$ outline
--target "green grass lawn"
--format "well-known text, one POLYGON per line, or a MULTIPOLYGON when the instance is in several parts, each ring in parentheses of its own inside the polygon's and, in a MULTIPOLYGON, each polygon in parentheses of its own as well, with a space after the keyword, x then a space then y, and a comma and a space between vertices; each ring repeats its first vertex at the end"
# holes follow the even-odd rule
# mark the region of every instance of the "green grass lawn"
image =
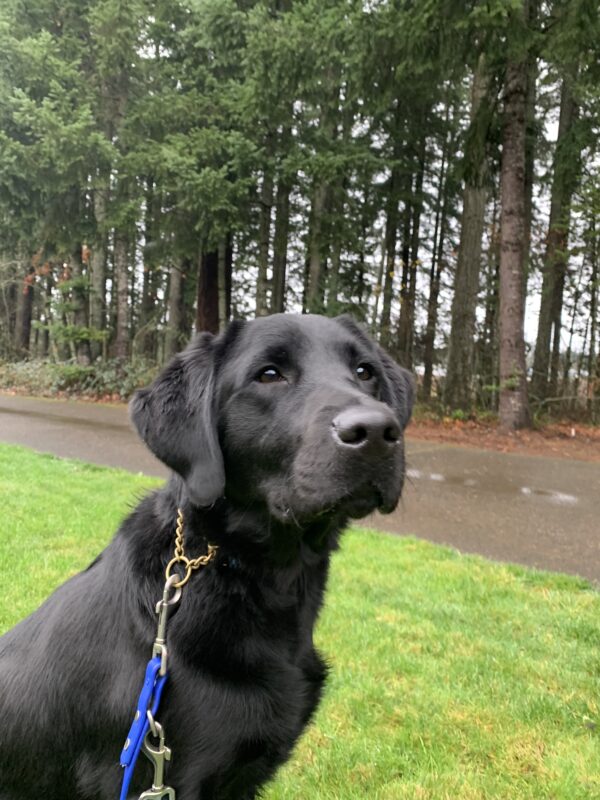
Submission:
MULTIPOLYGON (((333 666, 326 697, 309 732, 303 738, 292 759, 264 795, 269 800, 346 799, 393 800, 473 800, 477 798, 593 800, 600 797, 600 596, 583 580, 497 564, 418 541, 355 529, 346 535, 341 552, 334 556, 330 589, 316 639, 333 666)), ((0 544, 0 630, 4 630, 34 609, 53 588, 88 563, 110 537, 122 517, 144 491, 158 482, 149 478, 35 454, 21 448, 0 446, 0 470, 4 531, 0 544)))

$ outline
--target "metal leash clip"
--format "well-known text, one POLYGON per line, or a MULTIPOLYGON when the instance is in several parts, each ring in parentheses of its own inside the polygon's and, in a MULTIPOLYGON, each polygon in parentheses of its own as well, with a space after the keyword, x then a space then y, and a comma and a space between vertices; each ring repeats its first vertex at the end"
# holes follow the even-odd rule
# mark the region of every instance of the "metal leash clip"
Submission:
POLYGON ((165 583, 162 599, 158 601, 156 608, 156 612, 158 616, 158 624, 157 635, 153 645, 153 649, 152 653, 153 657, 160 656, 161 661, 160 676, 165 675, 167 670, 167 658, 166 635, 167 622, 170 611, 170 607, 178 603, 181 597, 181 588, 174 587, 179 579, 179 575, 172 575, 165 583), (173 597, 169 597, 170 593, 174 589, 173 597))
POLYGON ((154 734, 150 729, 143 740, 142 751, 152 762, 154 769, 154 775, 152 788, 144 792, 140 795, 139 800, 159 800, 163 798, 168 798, 168 800, 175 800, 176 797, 174 788, 164 785, 164 780, 165 762, 171 760, 171 749, 165 745, 165 737, 163 727, 154 720, 154 725, 159 742, 157 748, 151 744, 150 739, 154 734))

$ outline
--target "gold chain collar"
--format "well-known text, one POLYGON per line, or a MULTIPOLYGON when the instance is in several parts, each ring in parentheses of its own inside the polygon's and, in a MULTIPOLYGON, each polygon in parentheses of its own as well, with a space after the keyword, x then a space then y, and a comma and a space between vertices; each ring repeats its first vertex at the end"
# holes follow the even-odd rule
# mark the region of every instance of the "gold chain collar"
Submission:
POLYGON ((175 564, 182 564, 185 571, 185 573, 181 580, 171 585, 176 589, 180 588, 187 583, 193 571, 209 564, 215 557, 218 550, 218 546, 208 544, 208 553, 193 559, 188 558, 185 554, 184 549, 184 518, 182 510, 178 508, 177 523, 174 556, 167 565, 165 573, 167 581, 170 579, 173 568, 175 564))

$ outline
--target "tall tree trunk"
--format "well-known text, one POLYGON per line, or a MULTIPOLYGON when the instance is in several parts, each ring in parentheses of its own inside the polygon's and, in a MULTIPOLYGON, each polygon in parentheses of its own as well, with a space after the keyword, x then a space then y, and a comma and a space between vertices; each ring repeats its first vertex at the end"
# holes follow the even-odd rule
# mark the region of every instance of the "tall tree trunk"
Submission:
MULTIPOLYGON (((533 213, 533 190, 535 179, 535 157, 538 135, 536 117, 536 89, 538 70, 538 60, 537 53, 532 49, 529 53, 527 59, 526 127, 525 142, 525 207, 524 230, 524 281, 523 300, 526 301, 530 266, 531 232, 533 213)), ((529 26, 533 28, 537 21, 539 0, 529 0, 527 8, 529 26)))
POLYGON ((226 234, 224 239, 225 245, 225 261, 224 265, 225 269, 225 289, 226 293, 225 300, 225 319, 227 323, 232 317, 232 304, 233 248, 233 236, 231 232, 226 234))
POLYGON ((402 191, 402 171, 401 158, 403 147, 403 130, 404 120, 403 105, 398 97, 394 112, 393 125, 391 136, 393 140, 392 155, 392 165, 388 187, 386 206, 386 220, 385 227, 383 284, 379 281, 382 291, 382 309, 380 323, 380 341, 383 347, 389 347, 391 339, 391 307, 396 269, 396 257, 399 217, 399 204, 402 191))
POLYGON ((88 365, 91 360, 90 342, 87 333, 88 322, 87 291, 87 277, 84 271, 82 256, 83 252, 82 245, 77 243, 70 255, 71 277, 72 281, 71 304, 73 315, 73 320, 77 334, 77 338, 74 344, 76 357, 79 364, 88 365))
MULTIPOLYGON (((309 274, 310 259, 308 255, 304 258, 302 280, 302 314, 306 314, 308 312, 308 308, 307 304, 308 300, 309 274)), ((309 240, 310 238, 310 222, 309 224, 309 240)))
POLYGON ((499 412, 500 425, 503 430, 510 431, 528 426, 530 422, 527 395, 523 301, 523 272, 525 197, 525 142, 527 75, 527 61, 525 57, 519 59, 508 59, 504 89, 504 115, 502 133, 500 252, 500 386, 499 412))
MULTIPOLYGON (((348 176, 346 172, 338 172, 331 188, 330 207, 329 238, 331 253, 331 268, 328 275, 327 288, 327 311, 329 315, 334 315, 340 312, 339 302, 341 259, 345 237, 345 227, 344 223, 348 186, 348 176)), ((340 148, 343 152, 351 145, 356 106, 350 99, 353 93, 347 82, 341 95, 345 98, 342 103, 340 131, 340 148)))
POLYGON ((552 311, 552 345, 550 363, 550 374, 547 389, 547 397, 558 397, 558 381, 560 354, 562 327, 562 316, 566 275, 566 253, 565 260, 564 269, 557 277, 554 284, 552 311))
POLYGON ((260 195, 259 224, 259 241, 258 272, 256 294, 256 316, 262 316, 267 315, 269 311, 267 296, 269 284, 268 275, 271 222, 274 184, 272 162, 274 147, 274 138, 272 134, 267 134, 266 141, 266 161, 263 172, 263 177, 260 195))
MULTIPOLYGON (((271 299, 271 313, 277 313, 285 311, 287 256, 290 214, 290 196, 294 180, 283 173, 279 177, 276 198, 276 214, 273 245, 273 283, 271 299)), ((287 141, 286 136, 283 141, 287 141)), ((289 136, 291 140, 291 131, 289 136)))
MULTIPOLYGON (((107 236, 106 225, 108 193, 108 177, 103 174, 99 174, 97 179, 98 183, 93 190, 93 212, 95 220, 95 231, 89 264, 90 274, 90 288, 89 323, 94 332, 102 333, 106 331, 106 250, 107 236)), ((90 344, 91 359, 96 360, 102 353, 102 341, 93 338, 90 344)))
POLYGON ((54 283, 52 272, 52 265, 48 263, 48 268, 45 272, 45 277, 44 318, 45 325, 44 326, 42 346, 42 357, 48 357, 50 350, 50 327, 52 323, 52 295, 54 283))
POLYGON ((594 402, 596 390, 596 381, 599 374, 596 356, 596 341, 598 325, 598 291, 600 278, 598 264, 598 245, 595 218, 593 213, 590 218, 589 232, 591 272, 589 288, 590 294, 590 340, 587 361, 588 382, 587 401, 588 412, 594 417, 594 402))
MULTIPOLYGON (((446 177, 446 169, 450 154, 453 150, 452 137, 447 135, 444 141, 441 158, 437 197, 436 197, 432 255, 429 277, 429 292, 428 296, 426 329, 424 337, 424 373, 422 389, 422 397, 425 402, 430 401, 433 381, 433 369, 435 342, 437 328, 439 297, 441 278, 444 266, 443 247, 446 234, 448 198, 448 183, 446 177)), ((449 119, 449 110, 447 105, 445 124, 449 119)))
MULTIPOLYGON (((410 287, 410 255, 411 233, 413 186, 413 175, 409 173, 405 176, 406 180, 405 188, 403 193, 404 201, 404 207, 402 213, 402 230, 401 261, 402 269, 400 289, 400 315, 405 321, 408 310, 410 287)), ((403 325, 407 324, 403 321, 403 325)))
POLYGON ((387 205, 385 235, 382 262, 383 267, 382 278, 378 283, 382 298, 382 309, 379 329, 381 345, 385 348, 389 346, 391 338, 391 308, 396 268, 396 255, 399 209, 399 182, 400 178, 399 167, 395 164, 392 168, 390 179, 387 205))
MULTIPOLYGON (((71 278, 71 269, 70 264, 61 260, 59 277, 57 282, 57 286, 61 296, 60 319, 63 329, 69 327, 70 321, 67 316, 67 310, 70 301, 69 294, 69 289, 71 278)), ((55 345, 59 360, 65 361, 75 356, 71 341, 63 336, 57 336, 55 345)))
MULTIPOLYGON (((417 273, 419 261, 418 254, 420 239, 420 221, 423 205, 422 189, 425 169, 425 160, 426 140, 423 136, 420 146, 418 157, 418 167, 415 180, 415 184, 410 205, 411 211, 410 244, 407 269, 408 276, 407 289, 404 301, 401 305, 398 334, 398 348, 397 352, 400 363, 408 369, 412 369, 413 361, 414 326, 415 314, 417 273)), ((424 114, 423 125, 428 115, 424 114)))
POLYGON ((547 243, 544 261, 541 300, 533 366, 532 393, 541 402, 549 393, 549 369, 553 326, 555 331, 555 342, 559 343, 563 291, 566 268, 571 197, 574 190, 579 169, 575 165, 570 134, 577 116, 577 107, 571 91, 571 78, 566 78, 562 84, 559 126, 555 153, 547 243))
POLYGON ((23 357, 28 355, 30 346, 32 317, 34 296, 35 270, 33 266, 29 266, 26 270, 17 299, 17 305, 15 331, 15 347, 18 354, 23 357))
POLYGON ((327 310, 330 315, 335 315, 338 311, 339 280, 341 260, 341 237, 336 237, 332 245, 331 260, 331 269, 329 274, 327 304, 327 310))
POLYGON ((190 265, 189 261, 186 263, 172 263, 170 268, 169 277, 168 312, 168 318, 166 331, 165 350, 165 357, 170 358, 181 348, 181 341, 182 305, 182 273, 185 268, 189 272, 190 265))
POLYGON ((219 294, 218 290, 219 284, 218 278, 219 264, 218 250, 208 250, 204 247, 200 253, 197 288, 196 328, 197 332, 207 331, 215 334, 219 332, 219 294))
POLYGON ((473 132, 469 148, 465 155, 465 181, 463 193, 463 207, 459 251, 456 269, 452 305, 447 372, 444 387, 444 403, 451 408, 469 410, 472 404, 473 361, 476 312, 481 264, 481 251, 485 212, 488 190, 486 186, 487 176, 486 131, 478 122, 490 86, 484 56, 481 55, 474 75, 471 97, 471 124, 473 132))
MULTIPOLYGON (((580 266, 577 283, 574 289, 570 318, 568 343, 563 366, 561 396, 564 398, 570 394, 570 385, 569 383, 570 373, 573 361, 572 357, 577 317, 578 306, 583 293, 582 286, 584 263, 583 261, 580 266)), ((567 401, 567 407, 573 404, 567 401)), ((551 396, 559 396, 557 394, 551 396)))
MULTIPOLYGON (((331 235, 331 267, 328 277, 327 308, 328 315, 334 315, 340 312, 338 303, 340 284, 341 255, 342 251, 343 232, 340 228, 342 224, 336 224, 333 229, 331 235)), ((345 179, 336 182, 334 194, 334 211, 336 219, 343 219, 347 188, 347 183, 345 179)))
POLYGON ((361 319, 366 322, 367 314, 367 307, 364 301, 366 291, 365 278, 368 269, 366 260, 369 234, 370 230, 369 208, 370 202, 370 194, 369 181, 366 181, 363 191, 361 221, 360 230, 361 230, 359 250, 358 253, 359 258, 356 284, 355 289, 358 307, 362 310, 361 319))
POLYGON ((152 359, 156 358, 158 343, 157 331, 158 317, 158 310, 157 306, 160 272, 158 254, 161 199, 157 192, 153 178, 148 178, 146 185, 146 202, 144 227, 143 274, 142 293, 139 324, 139 330, 136 338, 139 340, 139 351, 146 357, 152 359))
MULTIPOLYGON (((228 298, 228 247, 227 240, 223 239, 219 244, 218 251, 218 298, 219 320, 219 331, 225 330, 229 317, 228 298)), ((266 307, 263 311, 263 315, 266 314, 266 307)))
POLYGON ((306 304, 309 313, 318 313, 323 311, 324 302, 323 295, 323 265, 326 258, 326 248, 323 235, 324 221, 324 216, 329 200, 329 185, 320 178, 315 185, 311 210, 311 219, 308 258, 308 280, 306 304))
MULTIPOLYGON (((375 301, 373 308, 373 314, 371 322, 371 329, 374 336, 378 330, 379 312, 379 302, 382 296, 382 292, 384 281, 384 274, 387 256, 386 249, 386 240, 385 235, 381 243, 381 254, 376 284, 374 288, 375 301)), ((379 329, 380 334, 383 328, 380 324, 379 329)), ((383 345, 383 339, 380 335, 380 339, 383 345)), ((388 316, 388 328, 389 326, 389 314, 388 316)))
POLYGON ((478 343, 479 357, 479 402, 491 410, 496 410, 498 405, 498 392, 499 374, 498 353, 499 349, 498 338, 499 284, 500 239, 499 235, 497 198, 494 196, 489 250, 487 256, 487 262, 485 310, 482 335, 478 343))
POLYGON ((116 328, 113 350, 116 358, 124 359, 128 357, 129 352, 130 330, 129 295, 129 239, 127 230, 123 225, 119 225, 114 232, 114 279, 116 304, 115 308, 116 314, 115 324, 116 328))
MULTIPOLYGON (((327 259, 328 249, 325 217, 329 209, 331 197, 331 187, 328 177, 318 173, 314 177, 309 231, 307 287, 306 294, 306 306, 309 313, 318 313, 324 311, 324 270, 327 259)), ((339 79, 336 69, 332 66, 325 71, 324 79, 324 99, 321 109, 319 125, 319 134, 332 151, 338 132, 338 123, 340 88, 339 79)))
POLYGON ((19 303, 19 296, 21 289, 20 281, 18 277, 18 269, 11 268, 7 277, 8 283, 3 297, 8 335, 8 339, 13 347, 16 347, 17 333, 16 335, 17 323, 17 310, 19 303))

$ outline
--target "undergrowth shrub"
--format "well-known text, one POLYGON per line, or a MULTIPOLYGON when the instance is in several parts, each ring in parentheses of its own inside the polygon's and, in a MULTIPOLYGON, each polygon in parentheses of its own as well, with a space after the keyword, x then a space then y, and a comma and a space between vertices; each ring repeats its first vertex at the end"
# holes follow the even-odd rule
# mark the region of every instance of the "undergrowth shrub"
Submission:
POLYGON ((36 359, 27 361, 0 363, 0 389, 16 391, 22 393, 46 396, 64 395, 71 396, 86 396, 92 398, 128 399, 136 389, 148 384, 156 375, 158 367, 155 363, 141 359, 130 361, 115 359, 100 361, 90 365, 82 365, 72 362, 57 362, 36 359))

